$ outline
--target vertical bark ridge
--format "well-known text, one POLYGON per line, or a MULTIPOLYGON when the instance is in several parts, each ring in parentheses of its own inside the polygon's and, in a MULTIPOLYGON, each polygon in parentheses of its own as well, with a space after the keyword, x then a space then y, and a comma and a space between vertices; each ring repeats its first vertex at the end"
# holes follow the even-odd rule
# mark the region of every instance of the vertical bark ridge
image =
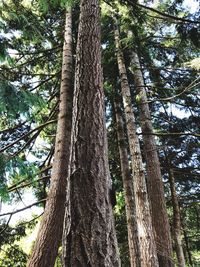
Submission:
POLYGON ((121 108, 120 101, 118 98, 117 94, 114 99, 115 117, 116 115, 117 131, 118 143, 120 158, 121 169, 122 175, 123 184, 125 196, 126 214, 127 221, 128 235, 128 241, 129 247, 130 261, 131 267, 140 267, 140 256, 138 240, 137 225, 136 223, 135 212, 134 194, 133 187, 133 181, 129 165, 127 147, 126 142, 126 138, 124 130, 124 125, 121 108))
POLYGON ((156 245, 154 239, 151 218, 149 203, 147 192, 145 177, 142 160, 139 141, 138 137, 136 133, 136 126, 135 119, 132 107, 130 89, 127 76, 123 53, 120 46, 120 36, 118 27, 116 22, 115 33, 115 40, 117 52, 117 58, 120 77, 121 83, 121 89, 125 112, 125 116, 126 120, 128 136, 132 163, 132 167, 134 182, 134 190, 136 210, 136 215, 139 241, 141 262, 141 267, 158 267, 158 261, 156 251, 156 245))
POLYGON ((140 120, 143 137, 145 157, 146 157, 147 171, 147 180, 148 192, 149 196, 152 216, 152 221, 154 232, 158 253, 159 267, 168 267, 173 266, 172 257, 172 248, 170 231, 170 227, 168 218, 166 206, 165 202, 164 191, 160 166, 156 145, 155 138, 152 134, 153 134, 153 129, 149 107, 148 101, 145 89, 145 85, 138 56, 135 52, 132 52, 132 72, 134 76, 134 80, 135 86, 139 101, 140 120))
POLYGON ((56 137, 54 159, 51 179, 51 183, 45 210, 40 226, 37 238, 29 261, 27 265, 29 267, 53 267, 57 256, 59 246, 61 243, 64 216, 66 191, 67 176, 69 157, 69 153, 71 137, 71 127, 72 105, 72 32, 71 9, 66 14, 66 20, 64 37, 62 70, 60 94, 59 112, 56 137))
POLYGON ((65 227, 63 235, 63 266, 68 267, 99 267, 118 267, 120 264, 117 247, 116 236, 114 228, 114 221, 109 197, 110 181, 108 166, 107 145, 104 112, 104 95, 102 85, 102 80, 100 30, 100 8, 98 0, 82 0, 80 3, 80 21, 79 25, 76 62, 76 67, 75 86, 73 110, 71 159, 70 182, 67 195, 69 196, 67 203, 68 207, 65 217, 65 227))

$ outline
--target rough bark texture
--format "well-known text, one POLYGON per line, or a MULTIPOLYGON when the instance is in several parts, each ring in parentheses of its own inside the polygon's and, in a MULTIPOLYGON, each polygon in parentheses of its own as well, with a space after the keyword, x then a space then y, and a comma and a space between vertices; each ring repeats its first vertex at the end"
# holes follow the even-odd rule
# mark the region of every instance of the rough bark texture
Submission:
POLYGON ((185 267, 185 261, 183 249, 182 244, 181 222, 181 219, 179 205, 177 196, 176 192, 175 183, 174 174, 172 169, 170 169, 169 174, 169 180, 171 193, 173 210, 173 224, 174 230, 175 248, 178 262, 178 266, 183 267, 185 267))
POLYGON ((159 264, 160 267, 169 267, 173 266, 172 255, 172 247, 170 229, 165 201, 164 190, 159 160, 156 146, 155 137, 151 134, 153 133, 153 129, 149 107, 148 101, 145 89, 145 85, 138 56, 134 51, 132 54, 132 72, 134 75, 134 81, 139 103, 140 119, 142 132, 143 134, 144 150, 146 158, 147 174, 147 181, 148 191, 151 209, 152 221, 154 232, 157 249, 159 264))
POLYGON ((124 124, 123 120, 121 107, 120 103, 120 99, 116 96, 114 100, 115 113, 117 126, 117 131, 118 143, 120 158, 121 169, 125 196, 126 212, 127 223, 128 233, 128 241, 129 245, 130 261, 131 267, 140 267, 140 257, 138 239, 137 227, 135 215, 134 190, 133 192, 133 180, 130 169, 129 165, 127 148, 125 132, 124 131, 124 124))
POLYGON ((119 30, 116 26, 115 33, 115 39, 117 54, 118 65, 121 83, 121 88, 124 106, 127 129, 130 149, 132 164, 133 175, 134 183, 134 190, 136 210, 136 214, 138 233, 140 251, 141 263, 142 267, 158 267, 158 262, 156 250, 156 245, 154 239, 151 218, 149 203, 147 192, 145 177, 142 160, 140 148, 139 141, 138 137, 136 133, 136 128, 135 119, 132 107, 130 89, 127 77, 126 66, 125 68, 124 57, 120 45, 120 39, 119 30))
POLYGON ((114 223, 109 194, 110 184, 110 180, 108 167, 106 134, 104 114, 104 95, 102 85, 101 50, 100 37, 100 9, 98 0, 82 0, 80 4, 80 19, 78 37, 77 52, 74 103, 72 134, 72 150, 70 181, 69 194, 68 209, 65 218, 65 225, 63 237, 63 266, 68 267, 118 267, 120 264, 117 247, 116 236, 114 229, 114 223))
POLYGON ((66 195, 66 186, 69 155, 71 136, 71 127, 72 105, 72 49, 71 16, 71 12, 67 12, 66 17, 66 22, 64 40, 63 53, 62 76, 60 95, 60 100, 58 121, 55 146, 55 151, 51 181, 50 189, 44 214, 40 226, 37 238, 34 246, 33 251, 27 266, 30 267, 53 267, 57 256, 59 246, 61 243, 65 207, 64 206, 66 195))

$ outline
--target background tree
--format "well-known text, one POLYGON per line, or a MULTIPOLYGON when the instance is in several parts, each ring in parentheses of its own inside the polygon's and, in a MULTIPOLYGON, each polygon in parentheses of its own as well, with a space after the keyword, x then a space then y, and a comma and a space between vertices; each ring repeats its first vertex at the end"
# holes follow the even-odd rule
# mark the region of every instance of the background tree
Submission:
POLYGON ((127 76, 125 63, 123 54, 122 49, 120 45, 120 34, 119 29, 117 24, 117 20, 115 20, 115 32, 114 30, 115 38, 117 59, 120 79, 121 85, 121 92, 123 100, 124 109, 126 121, 127 131, 130 150, 134 183, 133 187, 134 191, 135 209, 139 244, 141 265, 152 266, 158 266, 158 261, 156 253, 156 246, 153 234, 152 222, 146 184, 139 141, 138 137, 136 133, 136 127, 135 118, 132 107, 131 95, 130 88, 127 76))
POLYGON ((72 19, 71 8, 68 7, 66 14, 66 18, 64 35, 63 56, 61 84, 60 94, 59 113, 57 128, 54 159, 52 171, 50 189, 48 195, 47 203, 38 234, 33 251, 28 263, 28 266, 54 266, 59 246, 61 242, 65 209, 66 189, 69 160, 70 155, 71 129, 72 105, 72 97, 73 93, 72 84, 72 76, 73 72, 72 67, 72 19))

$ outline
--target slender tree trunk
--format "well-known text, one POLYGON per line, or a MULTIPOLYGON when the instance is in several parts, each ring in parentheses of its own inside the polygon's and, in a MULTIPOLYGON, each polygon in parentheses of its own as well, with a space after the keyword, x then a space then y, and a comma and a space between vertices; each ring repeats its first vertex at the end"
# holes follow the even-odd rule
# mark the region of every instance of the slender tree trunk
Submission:
POLYGON ((127 223, 128 233, 128 238, 130 258, 131 267, 140 267, 140 257, 138 239, 137 227, 135 215, 134 190, 133 192, 133 181, 130 170, 129 165, 127 148, 125 132, 124 131, 124 124, 123 120, 121 107, 120 102, 118 98, 118 96, 116 96, 114 100, 115 113, 117 126, 117 131, 118 143, 120 158, 122 177, 125 196, 126 212, 127 223))
POLYGON ((142 132, 143 134, 144 150, 146 158, 147 170, 147 183, 151 209, 152 217, 152 221, 158 254, 159 267, 169 267, 174 265, 172 259, 172 247, 170 229, 166 206, 165 202, 164 189, 163 185, 161 172, 159 159, 156 146, 155 137, 151 134, 153 133, 153 129, 149 107, 148 101, 145 89, 145 85, 138 56, 134 51, 132 54, 132 72, 134 76, 134 81, 139 101, 140 119, 142 132))
POLYGON ((196 217, 196 222, 197 224, 196 225, 197 229, 200 229, 200 217, 199 210, 199 206, 195 206, 194 209, 195 207, 196 217))
POLYGON ((173 220, 174 232, 175 244, 175 248, 179 266, 181 267, 185 267, 185 261, 182 244, 181 227, 181 219, 179 205, 177 196, 176 192, 174 175, 173 171, 170 167, 169 174, 169 180, 171 193, 173 210, 173 220))
POLYGON ((119 30, 116 26, 115 33, 115 40, 117 52, 117 56, 119 72, 121 81, 121 88, 123 101, 124 105, 126 122, 132 163, 132 167, 134 180, 134 190, 136 210, 136 215, 139 241, 141 261, 141 267, 158 267, 158 262, 156 250, 156 245, 154 239, 151 219, 149 203, 147 192, 145 177, 142 160, 140 148, 139 141, 138 137, 136 133, 136 126, 135 119, 132 107, 130 89, 127 77, 126 69, 123 54, 120 45, 120 39, 119 30))
POLYGON ((189 242, 186 230, 184 229, 183 228, 184 238, 186 250, 188 257, 188 261, 190 266, 193 267, 194 265, 193 264, 192 257, 190 249, 189 242))
POLYGON ((61 243, 63 227, 64 213, 65 208, 64 206, 66 195, 66 186, 69 157, 70 144, 71 138, 71 127, 72 105, 72 36, 71 15, 71 11, 66 13, 66 21, 64 39, 63 53, 62 76, 60 95, 60 100, 59 113, 56 137, 54 158, 50 189, 44 214, 40 226, 37 238, 34 246, 33 251, 27 266, 30 267, 53 267, 57 256, 59 246, 61 243))
POLYGON ((81 0, 80 5, 80 19, 78 37, 77 52, 74 103, 72 134, 72 150, 70 181, 70 186, 67 194, 69 198, 65 220, 65 224, 63 236, 63 266, 68 267, 115 267, 120 266, 112 210, 109 193, 111 181, 109 175, 106 134, 104 112, 104 96, 102 84, 102 80, 100 30, 100 11, 99 0, 81 0))

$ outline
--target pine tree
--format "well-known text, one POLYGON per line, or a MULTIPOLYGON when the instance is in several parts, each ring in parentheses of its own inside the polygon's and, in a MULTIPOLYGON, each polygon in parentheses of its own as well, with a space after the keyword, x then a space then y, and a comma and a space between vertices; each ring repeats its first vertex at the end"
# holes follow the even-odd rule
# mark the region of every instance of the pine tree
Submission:
POLYGON ((153 234, 149 202, 148 198, 145 178, 140 147, 139 140, 136 131, 135 117, 133 112, 132 105, 130 89, 127 76, 126 69, 124 61, 124 57, 120 45, 120 34, 116 20, 115 31, 115 39, 119 72, 121 85, 121 89, 124 107, 128 137, 129 144, 132 164, 133 177, 134 185, 134 191, 136 211, 136 216, 138 235, 140 252, 141 262, 141 266, 150 266, 154 267, 158 266, 158 262, 156 252, 156 246, 153 234))
POLYGON ((80 3, 80 21, 78 33, 78 38, 76 60, 76 69, 72 127, 71 163, 71 167, 67 197, 68 198, 63 237, 63 263, 65 267, 74 266, 120 266, 115 233, 111 203, 109 193, 111 185, 109 174, 107 152, 107 148, 104 112, 104 95, 102 85, 101 52, 100 33, 100 6, 98 0, 90 0, 86 1, 82 0, 80 3))
POLYGON ((173 225, 175 244, 175 248, 179 266, 181 267, 185 267, 186 266, 185 262, 185 258, 184 256, 182 240, 181 231, 181 221, 180 210, 177 197, 175 185, 175 181, 173 171, 171 168, 169 171, 169 178, 171 194, 172 199, 173 213, 173 225))
POLYGON ((62 71, 60 95, 59 113, 56 137, 54 161, 53 166, 51 180, 51 184, 46 205, 45 210, 40 226, 37 239, 36 239, 32 254, 27 265, 31 267, 35 266, 53 267, 55 262, 62 236, 65 207, 67 175, 68 171, 69 155, 71 136, 71 127, 72 105, 72 32, 71 10, 68 10, 66 14, 66 20, 64 36, 63 55, 62 71))
POLYGON ((132 52, 132 59, 131 66, 133 71, 135 88, 137 93, 138 102, 140 114, 140 122, 143 136, 144 148, 145 155, 147 164, 147 182, 149 198, 151 207, 152 221, 158 254, 159 266, 165 267, 173 266, 172 257, 172 249, 170 229, 165 201, 164 190, 159 160, 156 146, 155 137, 151 134, 153 134, 153 128, 151 116, 148 103, 148 100, 145 89, 145 85, 138 56, 135 52, 132 52))
POLYGON ((135 210, 134 193, 133 184, 133 180, 130 169, 129 164, 127 147, 126 136, 124 130, 124 125, 121 107, 120 103, 120 99, 117 94, 114 98, 114 104, 116 120, 117 133, 118 141, 118 145, 120 157, 121 168, 125 198, 126 212, 127 221, 128 235, 128 239, 130 258, 131 267, 140 267, 140 254, 138 241, 137 224, 135 210))

